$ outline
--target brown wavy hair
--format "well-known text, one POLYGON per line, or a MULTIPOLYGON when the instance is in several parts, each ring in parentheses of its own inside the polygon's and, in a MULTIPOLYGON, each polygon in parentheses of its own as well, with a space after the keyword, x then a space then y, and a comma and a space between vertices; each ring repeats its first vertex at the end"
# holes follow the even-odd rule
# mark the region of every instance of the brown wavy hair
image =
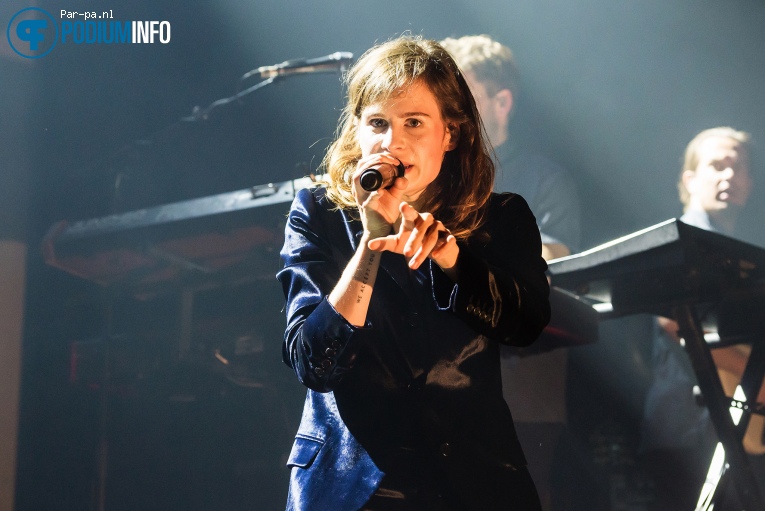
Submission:
POLYGON ((384 101, 419 81, 425 84, 436 98, 444 121, 457 141, 456 148, 446 153, 438 176, 421 195, 422 210, 432 213, 459 239, 464 239, 483 225, 494 180, 494 165, 488 151, 478 110, 468 86, 458 67, 448 52, 438 42, 415 36, 405 35, 373 47, 363 54, 344 77, 347 87, 347 103, 341 115, 336 139, 330 146, 322 164, 328 176, 327 197, 342 209, 356 209, 357 205, 352 193, 351 177, 361 156, 361 150, 358 141, 358 129, 361 113, 367 106, 384 101))

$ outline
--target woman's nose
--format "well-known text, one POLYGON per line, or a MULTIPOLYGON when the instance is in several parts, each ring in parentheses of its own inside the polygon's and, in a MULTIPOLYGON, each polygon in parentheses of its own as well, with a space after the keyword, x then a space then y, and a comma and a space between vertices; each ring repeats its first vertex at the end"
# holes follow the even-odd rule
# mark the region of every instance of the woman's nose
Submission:
POLYGON ((402 148, 404 144, 403 136, 400 130, 391 126, 387 130, 384 135, 382 143, 382 147, 385 151, 392 152, 393 150, 402 148))

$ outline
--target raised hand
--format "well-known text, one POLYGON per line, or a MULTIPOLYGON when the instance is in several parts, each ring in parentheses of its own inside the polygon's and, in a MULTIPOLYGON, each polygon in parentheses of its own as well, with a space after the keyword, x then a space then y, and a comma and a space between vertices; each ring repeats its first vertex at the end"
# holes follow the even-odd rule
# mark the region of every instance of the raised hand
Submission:
POLYGON ((419 268, 426 258, 430 257, 445 270, 452 269, 456 264, 459 251, 455 238, 440 221, 436 220, 431 213, 419 213, 416 209, 406 202, 401 202, 399 208, 401 219, 397 233, 372 239, 368 243, 368 248, 375 251, 382 251, 386 250, 402 254, 409 259, 408 266, 413 269, 419 268))

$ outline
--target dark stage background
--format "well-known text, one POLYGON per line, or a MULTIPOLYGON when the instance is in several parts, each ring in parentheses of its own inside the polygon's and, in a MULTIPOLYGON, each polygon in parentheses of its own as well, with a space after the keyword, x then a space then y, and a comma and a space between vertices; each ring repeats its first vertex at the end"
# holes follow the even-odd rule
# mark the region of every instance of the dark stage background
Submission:
MULTIPOLYGON (((191 297, 174 287, 143 301, 44 265, 39 246, 47 230, 56 220, 74 221, 300 177, 316 169, 333 134, 344 96, 338 74, 295 76, 264 88, 198 122, 177 122, 198 107, 235 93, 240 75, 258 66, 346 51, 358 56, 374 43, 407 31, 434 39, 485 32, 513 48, 523 79, 518 122, 529 127, 524 134, 571 171, 582 197, 584 249, 681 214, 675 188, 683 146, 701 129, 725 124, 751 132, 758 148, 765 139, 765 3, 753 0, 496 0, 399 2, 339 1, 201 1, 62 2, 45 0, 36 4, 47 11, 112 9, 117 20, 169 20, 173 29, 169 45, 58 45, 49 55, 30 63, 12 55, 0 58, 0 143, 25 186, 3 203, 29 246, 17 481, 16 510, 269 510, 283 508, 288 474, 284 465, 299 418, 304 391, 280 358, 283 298, 273 276, 279 264, 273 252, 272 272, 199 290, 191 297), (108 380, 104 378, 104 353, 109 350, 108 380), (178 346, 185 327, 189 345, 178 346), (233 362, 224 367, 216 353, 233 362)), ((592 498, 592 509, 639 510, 650 492, 633 472, 634 430, 646 380, 644 317, 605 325, 600 343, 572 350, 572 425, 591 486, 580 489, 592 498)), ((764 245, 762 185, 757 183, 743 235, 764 245)), ((5 27, 11 14, 29 5, 9 1, 0 9, 5 27)), ((756 181, 762 181, 762 159, 757 148, 756 181)))

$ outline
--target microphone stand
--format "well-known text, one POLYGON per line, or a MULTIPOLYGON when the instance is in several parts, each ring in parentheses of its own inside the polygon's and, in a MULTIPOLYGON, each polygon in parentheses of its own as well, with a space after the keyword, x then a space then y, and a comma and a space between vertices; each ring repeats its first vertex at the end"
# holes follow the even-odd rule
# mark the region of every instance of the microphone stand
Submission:
POLYGON ((239 100, 253 92, 274 82, 279 77, 273 76, 237 93, 230 97, 218 99, 203 109, 198 106, 194 107, 191 116, 181 118, 181 121, 190 122, 195 122, 201 120, 207 120, 212 111, 222 106, 239 100))
MULTIPOLYGON (((234 95, 216 100, 204 108, 196 105, 192 110, 191 115, 182 117, 177 121, 146 136, 125 143, 122 147, 106 156, 76 170, 72 176, 86 177, 94 169, 105 166, 114 169, 120 158, 134 160, 138 151, 144 150, 148 147, 154 145, 154 141, 185 124, 209 120, 213 112, 223 106, 238 101, 259 89, 271 84, 281 78, 285 78, 294 74, 304 74, 334 72, 343 72, 347 67, 343 64, 339 65, 335 60, 328 66, 327 57, 321 57, 317 59, 299 59, 291 60, 272 66, 262 66, 246 73, 239 79, 240 87, 242 82, 255 75, 265 72, 275 72, 271 76, 243 90, 238 90, 234 95), (281 73, 277 71, 290 69, 293 67, 305 66, 311 70, 300 71, 296 69, 289 72, 281 73)), ((114 176, 113 195, 111 205, 112 213, 116 213, 120 208, 120 187, 124 172, 117 170, 114 176)), ((346 52, 337 52, 329 57, 350 59, 353 54, 346 52)))
POLYGON ((278 78, 299 74, 305 74, 322 73, 343 71, 347 69, 347 64, 354 55, 349 52, 336 52, 330 55, 313 59, 295 59, 286 61, 276 65, 259 67, 244 74, 239 80, 240 84, 252 76, 259 75, 264 80, 227 98, 216 100, 203 110, 196 106, 191 116, 181 119, 187 121, 194 121, 207 119, 211 111, 226 104, 237 101, 258 89, 270 84, 278 78))

